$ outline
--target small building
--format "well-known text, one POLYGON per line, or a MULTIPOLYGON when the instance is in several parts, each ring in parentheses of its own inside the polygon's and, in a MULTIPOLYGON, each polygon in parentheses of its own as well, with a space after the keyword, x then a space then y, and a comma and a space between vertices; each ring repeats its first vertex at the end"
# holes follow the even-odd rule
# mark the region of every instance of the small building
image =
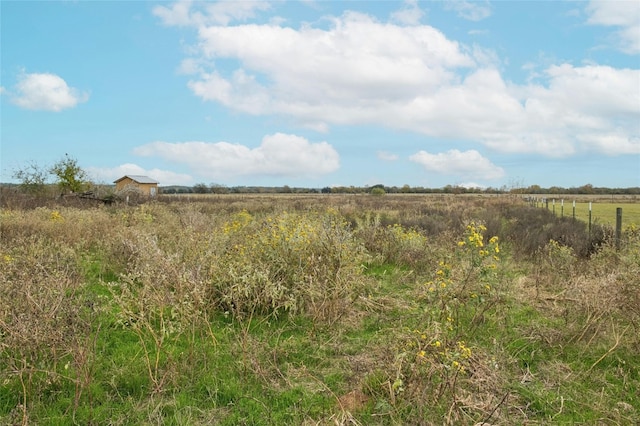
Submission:
POLYGON ((158 192, 158 186, 159 182, 146 176, 136 175, 126 175, 113 182, 117 185, 115 189, 117 193, 128 193, 130 192, 137 193, 144 196, 155 197, 158 192))

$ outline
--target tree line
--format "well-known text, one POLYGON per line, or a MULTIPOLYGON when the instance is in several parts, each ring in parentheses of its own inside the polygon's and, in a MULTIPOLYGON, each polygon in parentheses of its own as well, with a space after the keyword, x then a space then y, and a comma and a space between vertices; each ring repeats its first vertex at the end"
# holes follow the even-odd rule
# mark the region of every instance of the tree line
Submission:
MULTIPOLYGON (((406 185, 400 186, 389 186, 382 184, 367 186, 326 186, 321 188, 291 187, 287 185, 279 186, 227 186, 215 183, 198 183, 192 186, 167 186, 159 188, 161 194, 269 194, 280 193, 303 194, 370 194, 374 195, 395 194, 530 194, 561 195, 565 194, 580 195, 640 195, 640 187, 615 188, 599 187, 588 184, 577 187, 564 187, 554 186, 545 188, 538 185, 525 186, 521 185, 503 186, 499 188, 490 187, 484 188, 472 188, 455 185, 449 185, 439 188, 406 185)), ((13 178, 20 182, 19 186, 22 191, 36 195, 43 195, 49 192, 52 176, 60 194, 81 193, 97 186, 91 182, 85 170, 81 168, 75 158, 66 155, 51 166, 41 166, 35 163, 30 163, 13 171, 13 178)))
POLYGON ((536 194, 560 195, 564 194, 595 195, 640 195, 640 187, 616 188, 598 187, 588 184, 578 187, 560 187, 556 186, 545 188, 538 185, 533 185, 526 187, 470 188, 454 185, 449 185, 439 188, 406 185, 400 186, 388 186, 381 184, 369 186, 327 186, 319 188, 280 186, 227 186, 219 184, 211 184, 199 183, 192 186, 169 186, 160 188, 161 193, 166 194, 269 194, 279 193, 312 194, 371 194, 375 195, 392 194, 536 194))

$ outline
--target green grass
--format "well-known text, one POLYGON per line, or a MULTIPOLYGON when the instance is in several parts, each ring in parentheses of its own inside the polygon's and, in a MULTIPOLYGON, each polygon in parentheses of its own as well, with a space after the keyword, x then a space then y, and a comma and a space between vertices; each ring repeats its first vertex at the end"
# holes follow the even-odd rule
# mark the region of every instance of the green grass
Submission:
MULTIPOLYGON (((606 224, 613 227, 616 225, 617 208, 622 208, 622 224, 624 228, 633 225, 640 226, 640 203, 621 203, 599 202, 595 202, 591 204, 591 217, 592 223, 606 224)), ((575 209, 575 217, 580 220, 587 222, 589 221, 589 202, 576 202, 575 209)), ((573 202, 566 200, 563 209, 558 201, 556 201, 555 212, 557 216, 573 217, 573 202)), ((549 202, 549 209, 552 210, 553 206, 549 202)))
MULTIPOLYGON (((1 305, 0 367, 0 424, 70 425, 74 424, 261 425, 320 425, 471 424, 640 424, 640 341, 636 334, 640 316, 635 303, 622 304, 640 293, 633 279, 639 272, 637 246, 586 259, 560 258, 555 251, 542 251, 534 257, 514 259, 509 241, 502 241, 496 268, 488 268, 494 258, 477 252, 492 245, 474 246, 465 231, 452 230, 420 239, 409 232, 391 234, 387 228, 354 229, 354 235, 375 238, 396 235, 387 246, 411 254, 392 256, 373 245, 360 273, 347 276, 360 281, 337 316, 319 317, 312 311, 237 312, 205 294, 199 305, 192 290, 203 276, 195 274, 224 258, 210 255, 220 237, 218 228, 153 230, 146 222, 143 227, 115 227, 121 235, 153 235, 152 244, 138 251, 157 249, 164 269, 133 269, 136 252, 117 239, 111 242, 112 253, 74 240, 71 227, 65 235, 81 253, 74 268, 55 256, 46 257, 6 237, 0 250, 0 267, 7 283, 29 284, 25 270, 14 265, 34 256, 36 267, 49 258, 44 278, 78 274, 77 285, 67 287, 69 310, 60 310, 57 324, 72 324, 64 341, 53 341, 54 349, 35 346, 32 354, 4 344, 16 328, 9 313, 22 300, 3 280, 0 296, 12 295, 12 304, 1 305), (132 319, 124 316, 123 296, 130 297, 132 319), (107 259, 120 256, 119 268, 132 268, 116 272, 107 259), (173 311, 178 304, 198 306, 195 310, 173 311), (167 306, 161 297, 183 297, 167 306), (122 291, 125 282, 131 294, 122 291)), ((306 252, 276 265, 293 265, 300 278, 306 252)), ((171 210, 145 206, 148 216, 173 218, 171 210)), ((144 257, 138 268, 145 268, 152 257, 144 257)), ((30 331, 36 335, 38 322, 32 322, 30 331)))

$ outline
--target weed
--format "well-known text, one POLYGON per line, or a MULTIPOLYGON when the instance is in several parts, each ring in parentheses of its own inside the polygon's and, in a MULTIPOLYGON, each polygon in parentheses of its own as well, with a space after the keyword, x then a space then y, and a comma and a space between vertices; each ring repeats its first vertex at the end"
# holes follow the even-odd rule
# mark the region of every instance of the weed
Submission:
POLYGON ((72 206, 70 201, 31 203, 14 198, 11 205, 33 208, 0 210, 0 424, 490 424, 577 423, 637 424, 640 420, 638 359, 640 316, 640 254, 637 227, 626 225, 618 248, 605 227, 591 234, 577 221, 557 218, 504 197, 412 196, 306 196, 226 195, 124 206, 72 206))
POLYGON ((214 304, 238 316, 254 313, 279 315, 284 312, 293 314, 304 312, 320 320, 334 320, 340 316, 355 297, 363 281, 361 265, 365 259, 365 253, 362 247, 351 235, 345 222, 335 213, 281 213, 255 218, 245 212, 240 212, 230 221, 223 225, 222 233, 227 237, 221 254, 211 274, 212 290, 210 297, 214 304))

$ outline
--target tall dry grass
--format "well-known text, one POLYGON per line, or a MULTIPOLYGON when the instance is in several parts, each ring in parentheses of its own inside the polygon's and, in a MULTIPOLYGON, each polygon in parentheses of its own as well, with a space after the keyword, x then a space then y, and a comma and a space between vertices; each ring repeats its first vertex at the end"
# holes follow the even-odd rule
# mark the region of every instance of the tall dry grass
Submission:
MULTIPOLYGON (((584 370, 595 374, 620 351, 637 351, 640 320, 640 241, 637 230, 626 229, 621 249, 617 251, 607 228, 595 228, 590 236, 583 223, 558 218, 501 197, 408 196, 386 197, 316 195, 300 197, 217 196, 192 202, 156 202, 138 205, 75 207, 57 205, 0 211, 0 380, 11 392, 0 392, 0 401, 11 406, 10 422, 37 422, 33 413, 71 391, 68 415, 93 404, 97 380, 104 380, 96 366, 109 369, 99 350, 112 340, 136 348, 126 354, 142 372, 130 380, 140 383, 125 393, 126 366, 119 366, 104 394, 123 403, 133 395, 151 402, 178 391, 188 378, 199 380, 194 366, 208 366, 218 347, 221 332, 210 325, 222 317, 240 328, 232 354, 242 359, 243 370, 265 383, 294 391, 296 380, 310 380, 306 365, 281 364, 279 358, 305 356, 294 340, 273 330, 265 342, 252 334, 257 317, 262 324, 288 319, 314 324, 303 342, 308 347, 317 333, 332 333, 319 347, 335 359, 335 368, 351 365, 357 370, 335 374, 357 390, 358 402, 352 409, 339 411, 346 420, 368 410, 391 422, 419 423, 431 419, 431 408, 455 423, 487 419, 509 422, 549 421, 550 416, 530 409, 544 399, 526 388, 537 354, 562 348, 588 354, 584 370)), ((561 367, 571 380, 586 380, 566 359, 551 363, 539 362, 540 392, 545 398, 552 392, 547 384, 557 384, 561 367)), ((318 378, 313 389, 335 392, 318 378)), ((634 419, 633 414, 621 414, 616 420, 634 419)))

